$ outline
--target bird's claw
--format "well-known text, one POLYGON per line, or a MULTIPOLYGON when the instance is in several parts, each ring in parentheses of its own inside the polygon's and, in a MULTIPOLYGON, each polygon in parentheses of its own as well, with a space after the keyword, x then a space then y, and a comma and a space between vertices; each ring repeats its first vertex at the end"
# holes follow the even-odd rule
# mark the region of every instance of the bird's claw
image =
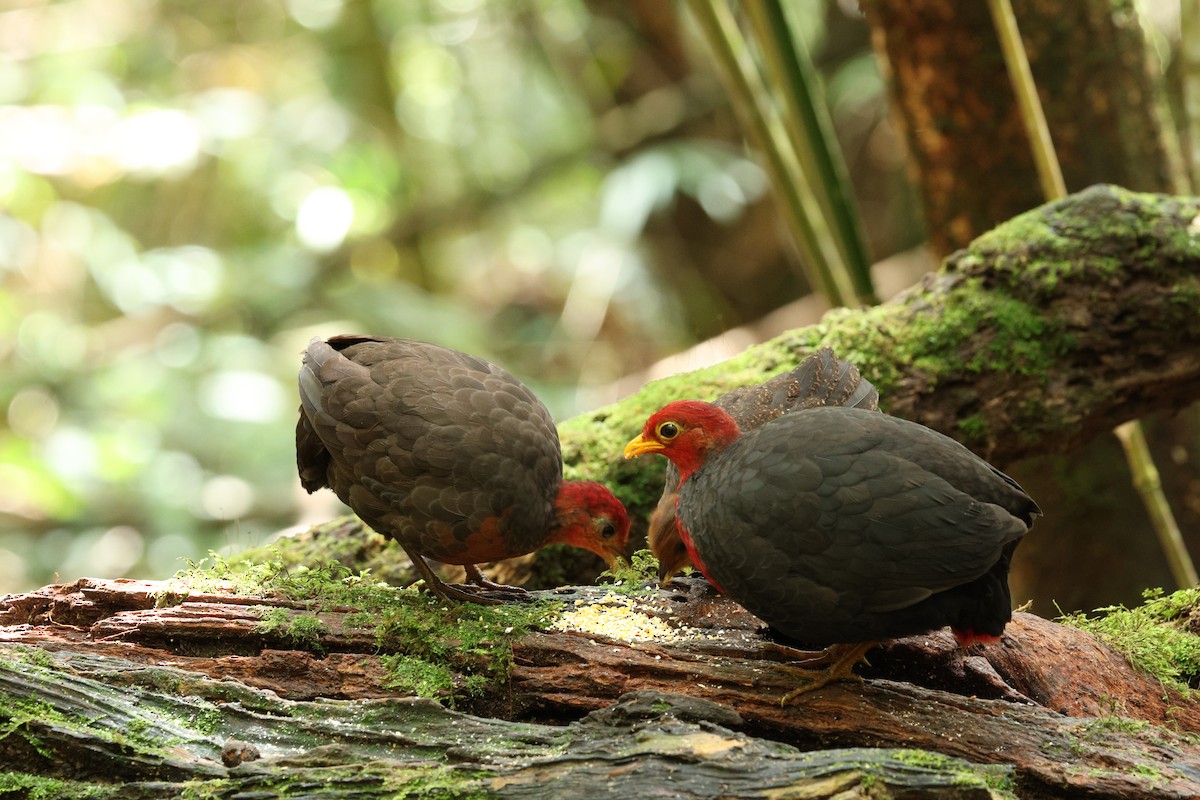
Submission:
POLYGON ((854 680, 862 684, 864 680, 852 670, 859 664, 866 662, 865 655, 877 643, 873 642, 864 642, 851 645, 834 645, 817 654, 805 653, 810 657, 800 660, 801 664, 824 663, 830 664, 825 669, 817 670, 781 664, 781 669, 810 682, 784 694, 780 702, 784 707, 797 697, 824 687, 828 684, 841 680, 854 680))
POLYGON ((421 588, 442 600, 452 600, 483 605, 498 605, 502 603, 501 599, 490 597, 476 587, 457 584, 449 584, 439 581, 436 586, 425 581, 421 588))

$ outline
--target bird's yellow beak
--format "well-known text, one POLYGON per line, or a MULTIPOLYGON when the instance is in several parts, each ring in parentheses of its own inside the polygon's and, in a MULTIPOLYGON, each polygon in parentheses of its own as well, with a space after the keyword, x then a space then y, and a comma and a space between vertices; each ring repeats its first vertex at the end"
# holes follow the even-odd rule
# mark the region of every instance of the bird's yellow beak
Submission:
POLYGON ((646 453, 654 453, 663 451, 665 448, 663 444, 657 441, 648 439, 641 435, 638 435, 627 444, 624 450, 624 458, 630 459, 646 453))
POLYGON ((621 565, 628 564, 628 558, 623 549, 615 547, 605 547, 602 551, 598 553, 605 561, 609 570, 615 570, 621 565))

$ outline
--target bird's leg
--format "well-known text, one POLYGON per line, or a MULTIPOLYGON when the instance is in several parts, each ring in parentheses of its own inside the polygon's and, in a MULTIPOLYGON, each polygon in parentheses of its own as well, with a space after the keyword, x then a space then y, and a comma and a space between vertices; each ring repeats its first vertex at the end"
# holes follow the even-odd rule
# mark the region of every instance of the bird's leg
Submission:
POLYGON ((466 582, 485 590, 515 596, 523 596, 529 593, 521 587, 497 583, 487 579, 477 565, 467 563, 464 567, 466 574, 466 582))
POLYGON ((499 599, 484 596, 479 594, 477 590, 469 591, 452 584, 448 584, 438 578, 423 557, 404 548, 414 566, 420 574, 428 591, 443 600, 454 600, 486 605, 494 605, 502 603, 499 599))
POLYGON ((820 658, 807 660, 799 663, 812 663, 816 660, 829 665, 819 670, 785 666, 786 670, 810 682, 790 691, 781 698, 781 705, 786 705, 800 695, 819 689, 832 682, 847 679, 862 680, 852 671, 857 664, 864 661, 866 653, 875 646, 877 642, 865 642, 855 644, 830 646, 820 658))

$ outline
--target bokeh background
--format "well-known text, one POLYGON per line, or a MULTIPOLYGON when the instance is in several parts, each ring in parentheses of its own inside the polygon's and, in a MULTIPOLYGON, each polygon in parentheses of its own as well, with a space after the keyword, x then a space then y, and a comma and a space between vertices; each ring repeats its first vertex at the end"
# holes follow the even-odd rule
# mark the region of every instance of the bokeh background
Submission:
MULTIPOLYGON (((216 3, 193 0, 8 0, 0 15, 0 594, 85 575, 165 578, 191 559, 259 544, 275 533, 339 513, 334 497, 304 497, 294 470, 295 371, 310 336, 353 331, 420 338, 470 351, 502 364, 532 385, 560 419, 618 397, 652 374, 719 356, 821 313, 773 204, 766 175, 747 149, 711 56, 685 9, 659 0, 287 0, 216 3), (692 347, 688 360, 662 361, 692 347)), ((867 25, 853 0, 795 3, 792 19, 814 59, 853 183, 881 296, 895 292, 933 264, 867 25)), ((1180 34, 1176 3, 1147 3, 1140 10, 1164 71, 1173 64, 1180 34)))

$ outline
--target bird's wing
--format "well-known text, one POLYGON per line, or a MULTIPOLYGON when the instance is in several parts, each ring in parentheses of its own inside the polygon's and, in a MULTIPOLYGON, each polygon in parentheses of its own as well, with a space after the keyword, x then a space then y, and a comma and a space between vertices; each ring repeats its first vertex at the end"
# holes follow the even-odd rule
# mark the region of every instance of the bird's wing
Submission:
POLYGON ((732 416, 742 430, 749 430, 779 416, 801 410, 825 406, 839 406, 878 410, 878 392, 872 384, 863 378, 855 366, 849 362, 837 359, 832 349, 823 348, 789 371, 781 373, 759 385, 738 387, 713 402, 732 416))

